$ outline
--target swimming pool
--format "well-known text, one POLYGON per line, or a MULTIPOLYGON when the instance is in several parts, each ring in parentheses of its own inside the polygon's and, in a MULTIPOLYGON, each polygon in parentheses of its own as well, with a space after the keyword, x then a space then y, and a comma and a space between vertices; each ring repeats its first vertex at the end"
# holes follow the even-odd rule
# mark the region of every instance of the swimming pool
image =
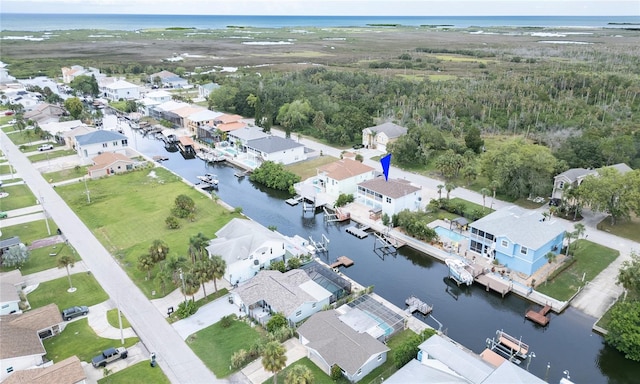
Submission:
POLYGON ((441 237, 445 237, 456 242, 460 242, 464 240, 467 240, 467 237, 457 232, 455 232, 447 228, 439 226, 438 226, 434 228, 437 234, 441 237))

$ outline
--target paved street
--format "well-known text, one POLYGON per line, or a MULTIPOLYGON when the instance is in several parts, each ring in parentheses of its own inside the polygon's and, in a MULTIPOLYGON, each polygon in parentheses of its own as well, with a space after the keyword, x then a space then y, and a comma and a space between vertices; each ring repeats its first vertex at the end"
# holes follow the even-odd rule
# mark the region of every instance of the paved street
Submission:
POLYGON ((121 303, 123 312, 148 350, 157 352, 159 365, 172 383, 207 383, 220 382, 184 342, 178 334, 155 307, 142 293, 119 266, 116 261, 75 214, 56 193, 29 161, 9 139, 4 132, 0 132, 0 136, 6 156, 36 196, 41 196, 46 210, 82 257, 84 262, 111 298, 121 303))

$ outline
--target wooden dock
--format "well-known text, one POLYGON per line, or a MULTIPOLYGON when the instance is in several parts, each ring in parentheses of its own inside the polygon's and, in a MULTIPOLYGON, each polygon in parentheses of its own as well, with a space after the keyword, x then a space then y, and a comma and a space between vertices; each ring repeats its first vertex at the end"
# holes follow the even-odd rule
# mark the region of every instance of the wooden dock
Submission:
POLYGON ((351 227, 346 228, 346 232, 361 239, 367 238, 368 234, 365 230, 355 226, 351 226, 351 227))
POLYGON ((542 309, 538 311, 532 310, 526 311, 525 318, 534 322, 541 326, 545 326, 549 324, 550 318, 546 315, 551 311, 551 306, 545 305, 542 309))
POLYGON ((481 274, 475 277, 475 281, 482 285, 486 286, 486 291, 492 290, 499 293, 504 297, 508 293, 511 291, 511 286, 508 284, 492 278, 485 274, 481 274))
POLYGON ((348 267, 352 266, 355 262, 349 258, 345 256, 341 256, 337 258, 336 262, 333 263, 329 266, 333 269, 341 266, 348 267))
POLYGON ((409 306, 405 311, 406 313, 411 314, 417 311, 421 313, 426 316, 432 312, 433 307, 425 303, 421 300, 414 296, 411 296, 404 301, 409 306))
POLYGON ((497 341, 502 345, 509 349, 513 355, 523 359, 527 357, 529 352, 529 346, 521 341, 506 333, 500 330, 496 332, 497 337, 497 341))

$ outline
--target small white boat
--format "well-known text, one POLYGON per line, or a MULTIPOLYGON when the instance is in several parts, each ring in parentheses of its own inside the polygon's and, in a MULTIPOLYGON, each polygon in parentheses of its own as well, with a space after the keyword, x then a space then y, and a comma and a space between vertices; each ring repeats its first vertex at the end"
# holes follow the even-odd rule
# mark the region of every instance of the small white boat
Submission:
POLYGON ((196 177, 203 183, 215 188, 218 186, 219 182, 217 175, 209 173, 205 173, 204 175, 200 175, 196 177))
POLYGON ((474 280, 472 274, 464 267, 468 266, 461 260, 455 259, 446 259, 445 262, 449 269, 450 276, 457 282, 462 284, 471 285, 474 280))

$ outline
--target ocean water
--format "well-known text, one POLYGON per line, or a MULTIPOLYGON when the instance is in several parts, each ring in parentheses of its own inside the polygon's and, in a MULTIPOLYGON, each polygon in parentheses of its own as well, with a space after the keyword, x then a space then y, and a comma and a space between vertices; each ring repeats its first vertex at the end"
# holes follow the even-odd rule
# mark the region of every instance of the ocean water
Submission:
POLYGON ((462 17, 442 16, 256 16, 176 15, 103 14, 34 14, 0 13, 0 31, 40 31, 86 29, 105 30, 133 30, 155 28, 180 27, 202 29, 222 29, 232 26, 271 28, 300 27, 362 27, 374 24, 398 24, 406 26, 443 26, 459 28, 500 26, 519 27, 571 27, 575 28, 588 27, 605 28, 640 27, 640 16, 559 16, 555 17, 543 16, 466 16, 462 17))

